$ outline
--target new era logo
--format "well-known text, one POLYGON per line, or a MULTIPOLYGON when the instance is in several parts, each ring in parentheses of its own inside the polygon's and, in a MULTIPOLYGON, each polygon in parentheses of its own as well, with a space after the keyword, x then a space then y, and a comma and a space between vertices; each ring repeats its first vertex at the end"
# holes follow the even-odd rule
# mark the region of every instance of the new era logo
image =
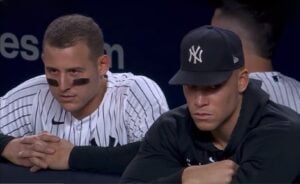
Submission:
POLYGON ((233 63, 235 64, 239 62, 239 58, 234 56, 233 57, 233 63))
POLYGON ((193 60, 193 64, 196 64, 198 62, 202 63, 202 55, 203 51, 200 46, 197 46, 196 50, 194 46, 194 45, 190 48, 189 49, 189 62, 192 62, 193 60))

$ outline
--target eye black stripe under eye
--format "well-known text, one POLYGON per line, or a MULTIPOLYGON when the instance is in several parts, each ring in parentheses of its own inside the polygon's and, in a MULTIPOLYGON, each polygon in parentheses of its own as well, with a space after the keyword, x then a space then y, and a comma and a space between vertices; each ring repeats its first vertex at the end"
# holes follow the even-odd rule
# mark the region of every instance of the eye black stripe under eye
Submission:
POLYGON ((56 80, 47 78, 47 81, 50 86, 58 87, 59 85, 58 81, 56 80))
MULTIPOLYGON (((78 79, 74 79, 73 81, 73 85, 76 86, 85 85, 89 83, 90 81, 90 79, 86 78, 82 78, 78 79)), ((59 85, 58 81, 54 79, 47 78, 48 84, 51 86, 58 87, 59 85)))
POLYGON ((85 85, 89 83, 90 81, 90 79, 86 78, 79 78, 81 79, 77 79, 73 80, 73 85, 76 86, 85 85))

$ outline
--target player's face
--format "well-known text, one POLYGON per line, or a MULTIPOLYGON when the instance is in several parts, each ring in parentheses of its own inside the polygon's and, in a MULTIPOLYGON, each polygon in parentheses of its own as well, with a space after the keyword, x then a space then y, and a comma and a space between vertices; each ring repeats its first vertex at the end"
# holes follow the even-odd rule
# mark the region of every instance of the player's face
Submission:
POLYGON ((202 87, 198 86, 184 85, 183 87, 184 93, 190 113, 195 124, 199 130, 206 131, 216 131, 216 132, 225 130, 232 129, 236 123, 240 111, 240 107, 242 99, 242 92, 246 89, 248 82, 248 74, 247 70, 242 69, 234 71, 230 78, 222 84, 214 86, 206 86, 202 87))
POLYGON ((56 99, 63 107, 67 111, 71 112, 75 117, 80 119, 92 113, 98 106, 101 102, 106 89, 106 80, 104 76, 106 74, 108 67, 108 58, 104 55, 93 61, 91 59, 89 50, 87 46, 84 42, 80 42, 73 46, 65 48, 59 48, 50 46, 46 44, 43 51, 43 60, 46 74, 51 92, 56 99))

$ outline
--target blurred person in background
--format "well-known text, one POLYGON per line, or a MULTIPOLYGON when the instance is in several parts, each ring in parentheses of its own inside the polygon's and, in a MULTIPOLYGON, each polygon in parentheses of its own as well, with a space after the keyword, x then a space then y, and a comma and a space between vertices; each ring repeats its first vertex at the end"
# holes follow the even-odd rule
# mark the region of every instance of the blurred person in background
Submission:
MULTIPOLYGON (((241 39, 243 47, 245 59, 245 65, 250 73, 249 77, 255 79, 262 80, 262 88, 270 95, 270 99, 280 104, 287 106, 300 113, 300 82, 273 69, 272 60, 278 44, 279 39, 282 34, 284 26, 284 22, 288 16, 286 15, 290 5, 285 5, 290 2, 284 2, 281 0, 276 0, 271 2, 267 1, 253 0, 255 1, 231 0, 215 1, 211 1, 216 8, 210 24, 212 25, 230 30, 236 33, 241 39)), ((284 62, 288 64, 288 61, 281 61, 284 62)))

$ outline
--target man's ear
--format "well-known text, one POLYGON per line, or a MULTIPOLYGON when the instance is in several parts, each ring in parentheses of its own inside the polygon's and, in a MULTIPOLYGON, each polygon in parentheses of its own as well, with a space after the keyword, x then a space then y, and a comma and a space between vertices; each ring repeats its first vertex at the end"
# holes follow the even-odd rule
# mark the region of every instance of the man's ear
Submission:
POLYGON ((44 64, 44 62, 45 56, 43 55, 45 55, 42 51, 41 55, 41 59, 44 64))
POLYGON ((100 75, 105 75, 109 69, 110 65, 110 59, 108 55, 104 55, 100 56, 97 60, 97 63, 98 71, 100 75))
POLYGON ((247 69, 245 68, 241 68, 243 69, 240 69, 239 73, 238 88, 239 92, 242 93, 245 91, 248 85, 249 81, 249 73, 247 69))

